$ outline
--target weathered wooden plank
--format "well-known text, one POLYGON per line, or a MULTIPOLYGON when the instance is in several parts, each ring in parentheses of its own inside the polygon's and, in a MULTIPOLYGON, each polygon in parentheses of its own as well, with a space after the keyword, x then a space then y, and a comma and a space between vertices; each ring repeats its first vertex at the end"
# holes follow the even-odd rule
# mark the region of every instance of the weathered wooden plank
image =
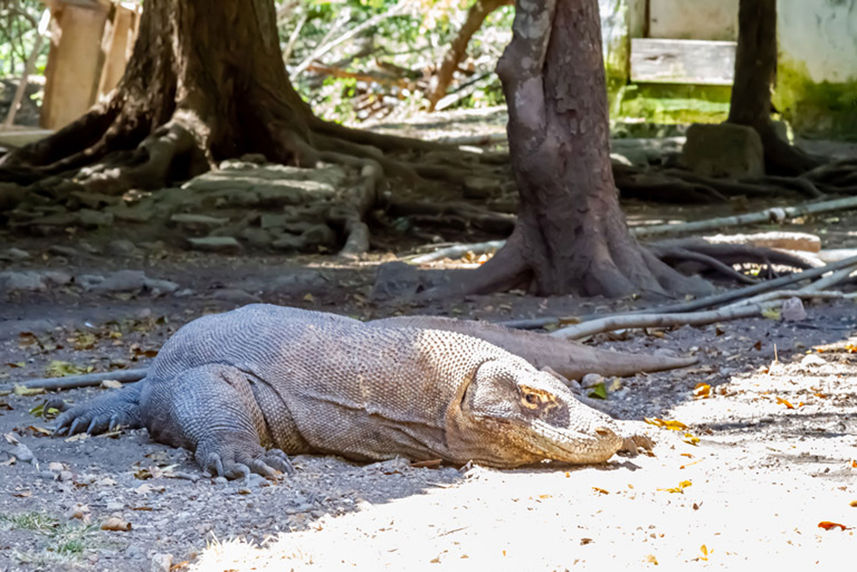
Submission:
POLYGON ((720 85, 732 85, 733 81, 736 42, 724 41, 680 40, 643 38, 631 38, 631 81, 638 82, 720 85))

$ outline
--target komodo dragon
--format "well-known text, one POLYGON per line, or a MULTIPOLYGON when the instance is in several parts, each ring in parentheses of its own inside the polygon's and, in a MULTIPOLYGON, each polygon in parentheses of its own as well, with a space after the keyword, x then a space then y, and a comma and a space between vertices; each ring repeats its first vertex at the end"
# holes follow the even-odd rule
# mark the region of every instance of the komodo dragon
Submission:
POLYGON ((472 461, 496 467, 515 467, 548 459, 571 463, 596 463, 606 461, 624 445, 618 424, 611 418, 580 403, 563 383, 549 373, 541 372, 525 360, 483 340, 456 332, 408 327, 385 321, 365 323, 339 315, 256 303, 227 313, 202 317, 180 328, 165 344, 142 380, 64 412, 57 420, 57 433, 102 432, 118 425, 133 428, 145 426, 154 440, 192 450, 199 465, 209 473, 235 478, 254 472, 266 475, 291 470, 287 454, 330 453, 361 461, 387 459, 400 455, 416 460, 440 458, 457 464, 472 461))

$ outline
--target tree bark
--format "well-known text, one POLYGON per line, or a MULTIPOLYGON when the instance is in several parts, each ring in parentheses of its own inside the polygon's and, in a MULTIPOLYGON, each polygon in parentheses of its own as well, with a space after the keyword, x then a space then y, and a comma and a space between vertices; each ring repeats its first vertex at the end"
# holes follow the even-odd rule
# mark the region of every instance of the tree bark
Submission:
POLYGON ((465 22, 452 42, 432 83, 431 89, 427 96, 429 103, 429 111, 434 111, 437 104, 446 94, 448 88, 459 65, 466 55, 467 48, 472 37, 481 27, 488 15, 501 6, 512 4, 514 0, 476 0, 469 10, 465 22))
POLYGON ((185 179, 215 166, 219 161, 246 153, 262 153, 272 162, 311 166, 321 159, 364 167, 366 162, 377 162, 393 173, 415 176, 420 170, 383 156, 387 149, 449 150, 439 144, 364 132, 332 124, 315 117, 291 85, 281 55, 273 0, 222 0, 214 6, 206 0, 147 0, 135 46, 122 80, 107 101, 93 107, 87 114, 48 138, 0 158, 0 178, 26 184, 54 175, 70 178, 90 191, 118 194, 130 188, 152 189, 169 185, 172 181, 185 179))
POLYGON ((771 119, 771 87, 776 80, 777 55, 776 0, 739 0, 739 33, 735 64, 734 83, 732 90, 728 122, 753 127, 760 135, 764 150, 766 169, 770 174, 797 175, 819 166, 817 161, 799 149, 792 146, 775 132, 771 119))
POLYGON ((509 111, 508 136, 511 160, 521 198, 517 225, 505 247, 463 283, 452 286, 468 292, 480 292, 527 283, 531 292, 541 295, 564 294, 623 296, 636 293, 658 295, 705 291, 708 284, 681 275, 656 259, 629 234, 618 200, 609 153, 609 124, 597 0, 543 0, 517 3, 512 40, 498 63, 497 71, 501 79, 509 111))

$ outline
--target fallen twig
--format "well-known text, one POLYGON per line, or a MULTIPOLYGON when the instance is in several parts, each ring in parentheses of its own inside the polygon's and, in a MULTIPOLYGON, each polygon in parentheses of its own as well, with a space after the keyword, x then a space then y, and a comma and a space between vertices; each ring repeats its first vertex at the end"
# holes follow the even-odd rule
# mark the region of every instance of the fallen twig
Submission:
POLYGON ((638 237, 717 229, 761 222, 780 222, 803 215, 834 211, 835 210, 857 208, 857 197, 849 197, 842 199, 813 203, 809 203, 788 207, 775 207, 752 213, 731 216, 677 224, 669 224, 635 227, 630 232, 638 237))
POLYGON ((114 380, 123 383, 128 383, 137 381, 145 377, 147 369, 143 368, 139 369, 133 369, 69 376, 57 378, 41 378, 29 380, 18 384, 9 385, 3 389, 12 390, 16 385, 21 387, 33 389, 40 388, 51 390, 79 388, 99 385, 106 380, 114 380))

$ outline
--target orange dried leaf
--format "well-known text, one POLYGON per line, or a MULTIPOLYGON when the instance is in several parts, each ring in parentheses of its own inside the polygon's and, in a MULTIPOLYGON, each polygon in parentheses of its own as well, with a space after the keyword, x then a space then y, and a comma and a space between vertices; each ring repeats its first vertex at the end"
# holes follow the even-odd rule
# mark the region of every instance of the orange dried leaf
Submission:
POLYGON ((785 405, 787 409, 795 409, 795 407, 787 400, 780 397, 776 397, 776 402, 780 404, 785 405))
POLYGON ((659 418, 644 418, 644 421, 649 424, 657 426, 666 429, 675 431, 684 430, 689 427, 679 421, 673 420, 666 420, 659 418))
POLYGON ((818 523, 818 527, 826 530, 830 530, 834 528, 838 527, 842 530, 846 530, 849 528, 842 524, 830 521, 822 521, 818 523))
POLYGON ((699 443, 700 439, 692 434, 693 433, 685 433, 683 438, 682 440, 686 443, 696 446, 699 443))
POLYGON ((709 398, 711 393, 711 386, 706 383, 698 383, 695 388, 693 392, 694 398, 699 399, 709 398))
POLYGON ((598 493, 606 495, 609 494, 609 491, 599 487, 592 487, 593 490, 598 493))
POLYGON ((857 468, 857 460, 852 460, 851 464, 852 468, 857 468))
POLYGON ((665 488, 657 489, 658 491, 662 491, 672 493, 683 493, 685 488, 692 486, 692 482, 688 480, 684 480, 679 483, 677 487, 665 488))

